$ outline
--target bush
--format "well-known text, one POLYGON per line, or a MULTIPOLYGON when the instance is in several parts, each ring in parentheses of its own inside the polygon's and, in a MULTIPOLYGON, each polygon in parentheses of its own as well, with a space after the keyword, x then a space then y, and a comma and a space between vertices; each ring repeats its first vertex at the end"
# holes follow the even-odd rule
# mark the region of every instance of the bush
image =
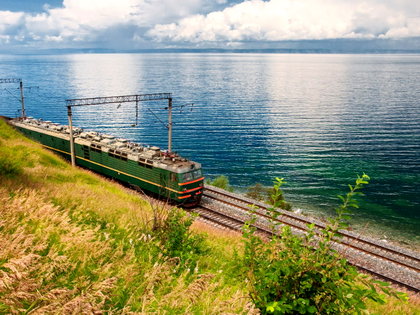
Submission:
MULTIPOLYGON (((342 228, 350 207, 357 207, 357 202, 354 197, 361 194, 357 190, 361 189, 364 184, 368 184, 369 177, 365 174, 356 180, 356 186, 350 186, 350 192, 341 198, 344 204, 337 209, 337 215, 324 230, 316 231, 313 225, 308 226, 309 232, 303 237, 292 234, 290 227, 283 227, 280 234, 276 234, 278 227, 274 220, 280 214, 272 209, 272 228, 274 236, 266 242, 254 234, 255 230, 252 226, 253 219, 245 225, 243 231, 245 245, 243 262, 250 289, 250 296, 263 315, 271 313, 278 314, 334 314, 359 313, 366 309, 366 300, 370 299, 381 303, 385 303, 383 295, 377 292, 371 281, 367 276, 359 274, 356 268, 352 267, 337 252, 332 249, 332 241, 337 236, 338 229, 342 228)), ((278 200, 279 195, 275 194, 281 186, 282 180, 276 179, 273 197, 274 201, 278 200)), ((376 281, 377 285, 382 288, 384 292, 389 292, 380 281, 376 281)))
POLYGON ((170 209, 167 205, 163 205, 159 208, 154 208, 154 216, 153 233, 157 240, 161 253, 168 258, 177 258, 180 270, 187 268, 194 268, 199 257, 207 252, 208 249, 205 243, 205 236, 191 232, 190 228, 194 220, 195 215, 188 213, 183 210, 176 208, 170 209))
POLYGON ((19 160, 14 157, 12 153, 4 150, 0 150, 0 176, 11 177, 17 176, 18 175, 22 173, 22 167, 19 160))
POLYGON ((267 196, 268 193, 269 195, 270 189, 267 188, 263 186, 259 183, 258 183, 253 186, 248 187, 247 192, 245 195, 250 198, 256 200, 261 201, 265 201, 267 196))
POLYGON ((285 201, 281 187, 282 185, 286 183, 283 178, 276 177, 274 183, 273 187, 270 191, 269 189, 269 194, 268 203, 272 205, 273 205, 274 208, 280 208, 286 210, 291 210, 292 208, 291 204, 285 201))
POLYGON ((207 181, 207 184, 223 189, 227 190, 228 191, 233 192, 233 187, 231 187, 229 183, 229 179, 226 176, 222 175, 217 177, 211 181, 207 181))
POLYGON ((277 177, 274 182, 274 186, 272 188, 268 188, 263 186, 259 183, 255 184, 254 186, 248 187, 246 195, 247 197, 273 205, 274 208, 280 208, 284 210, 290 210, 293 208, 289 202, 286 202, 281 189, 281 186, 286 183, 283 178, 279 178, 277 177))

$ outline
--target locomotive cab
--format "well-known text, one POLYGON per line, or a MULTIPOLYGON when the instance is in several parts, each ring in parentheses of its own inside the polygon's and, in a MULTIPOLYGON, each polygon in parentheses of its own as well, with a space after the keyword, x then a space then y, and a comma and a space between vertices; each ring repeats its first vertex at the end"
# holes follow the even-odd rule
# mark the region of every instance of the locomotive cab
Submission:
POLYGON ((202 196, 204 183, 204 177, 201 168, 194 167, 190 170, 186 172, 180 173, 178 175, 178 184, 180 191, 178 198, 184 206, 195 206, 199 204, 202 196))

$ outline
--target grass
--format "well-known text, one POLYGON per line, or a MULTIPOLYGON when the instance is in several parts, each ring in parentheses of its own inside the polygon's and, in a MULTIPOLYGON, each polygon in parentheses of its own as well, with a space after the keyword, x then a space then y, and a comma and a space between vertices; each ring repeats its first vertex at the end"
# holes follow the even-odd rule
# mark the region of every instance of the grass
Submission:
MULTIPOLYGON (((164 214, 174 210, 153 203, 146 198, 111 181, 84 170, 71 168, 65 161, 19 134, 0 119, 0 314, 17 313, 43 314, 48 313, 59 313, 70 314, 104 312, 112 314, 145 313, 172 314, 258 314, 248 296, 247 288, 237 267, 237 253, 243 249, 239 233, 218 230, 198 221, 191 226, 192 232, 206 235, 205 244, 208 250, 197 257, 196 264, 182 269, 176 259, 165 257, 161 245, 153 231, 153 213, 157 208, 164 214)), ((410 303, 405 304, 391 298, 386 305, 370 304, 371 312, 379 314, 420 314, 419 297, 412 296, 410 303)))

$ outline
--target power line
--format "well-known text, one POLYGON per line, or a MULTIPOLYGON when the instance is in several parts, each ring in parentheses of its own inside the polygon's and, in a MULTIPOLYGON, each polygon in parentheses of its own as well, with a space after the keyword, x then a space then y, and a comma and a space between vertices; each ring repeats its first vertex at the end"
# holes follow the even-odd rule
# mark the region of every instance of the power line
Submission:
POLYGON ((167 99, 171 99, 172 97, 171 93, 155 93, 151 94, 147 94, 131 95, 121 96, 99 97, 91 98, 71 99, 67 99, 66 102, 67 107, 70 106, 74 107, 75 106, 82 106, 95 105, 115 103, 131 102, 160 100, 167 99))
POLYGON ((3 83, 18 83, 22 82, 22 79, 18 78, 0 78, 0 84, 3 83))
POLYGON ((72 119, 72 107, 87 106, 106 104, 119 104, 127 102, 136 102, 136 125, 138 122, 138 102, 143 101, 168 100, 168 125, 168 152, 171 152, 172 142, 172 93, 154 93, 152 94, 147 94, 127 95, 121 96, 99 97, 90 98, 72 99, 67 99, 66 103, 68 114, 69 125, 70 135, 70 144, 71 158, 72 166, 75 166, 74 140, 73 136, 72 119))
POLYGON ((3 83, 19 83, 20 94, 21 98, 20 97, 21 107, 21 116, 23 119, 26 115, 25 110, 24 97, 23 84, 22 79, 18 78, 0 78, 0 84, 3 83))

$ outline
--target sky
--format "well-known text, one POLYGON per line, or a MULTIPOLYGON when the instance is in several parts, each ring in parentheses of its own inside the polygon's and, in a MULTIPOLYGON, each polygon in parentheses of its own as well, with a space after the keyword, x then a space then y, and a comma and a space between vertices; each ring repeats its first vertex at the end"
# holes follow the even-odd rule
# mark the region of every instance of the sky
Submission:
POLYGON ((253 48, 271 49, 289 47, 319 47, 349 44, 385 47, 416 49, 420 50, 420 1, 410 0, 236 0, 61 0, 0 0, 0 51, 33 51, 47 49, 112 49, 116 50, 196 48, 242 49, 253 48))

